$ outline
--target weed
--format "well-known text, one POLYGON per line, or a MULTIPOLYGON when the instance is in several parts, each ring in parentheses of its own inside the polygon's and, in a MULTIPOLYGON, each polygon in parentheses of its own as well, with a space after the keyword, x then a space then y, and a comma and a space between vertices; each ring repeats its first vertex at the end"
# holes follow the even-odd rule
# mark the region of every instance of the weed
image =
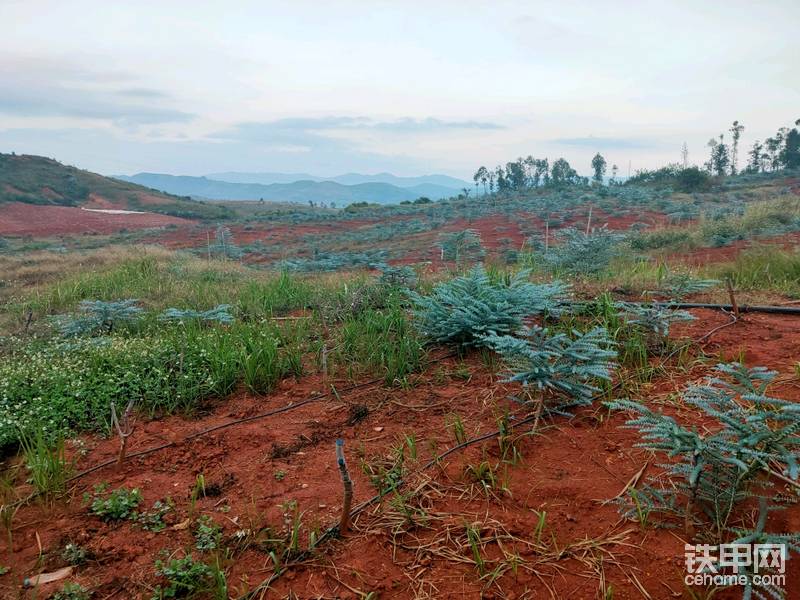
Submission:
POLYGON ((164 521, 164 516, 173 510, 173 505, 169 499, 165 501, 158 500, 154 502, 153 507, 149 511, 138 513, 134 513, 133 520, 145 530, 155 532, 161 531, 165 529, 166 525, 164 521))
POLYGON ((486 562, 483 557, 482 552, 482 542, 480 533, 480 529, 469 524, 465 525, 467 538, 478 573, 482 577, 486 571, 486 562))
POLYGON ((67 581, 61 589, 50 596, 50 600, 89 600, 90 594, 88 590, 79 584, 67 581))
POLYGON ((195 546, 197 550, 204 551, 214 550, 219 547, 222 535, 220 527, 207 516, 203 516, 198 520, 197 527, 195 531, 195 546))
POLYGON ((50 501, 65 494, 67 489, 67 482, 74 469, 74 462, 66 458, 66 453, 64 439, 60 437, 56 440, 55 445, 51 448, 41 429, 31 437, 20 432, 20 444, 25 456, 25 461, 30 474, 30 479, 36 490, 43 494, 50 501))
POLYGON ((465 426, 459 414, 451 414, 446 420, 446 425, 448 429, 450 429, 457 444, 462 444, 466 442, 465 426))
POLYGON ((190 493, 189 516, 192 517, 194 516, 197 500, 201 497, 206 497, 206 488, 204 475, 201 473, 196 476, 195 483, 190 493))
POLYGON ((218 560, 211 565, 194 559, 190 553, 183 558, 171 559, 167 562, 156 561, 156 574, 168 581, 164 587, 160 585, 156 587, 153 600, 161 600, 167 598, 194 598, 207 596, 217 600, 227 600, 228 596, 226 576, 220 565, 218 560))
POLYGON ((122 487, 111 492, 107 498, 102 498, 101 495, 106 489, 105 485, 99 484, 94 491, 94 498, 90 506, 90 512, 95 515, 106 521, 112 521, 130 519, 135 518, 137 508, 142 503, 142 496, 140 490, 136 488, 130 489, 122 487))
POLYGON ((75 543, 70 542, 66 544, 62 553, 62 557, 65 562, 70 565, 77 566, 84 564, 90 555, 86 548, 75 543))
POLYGON ((541 511, 533 511, 537 518, 537 522, 534 531, 534 537, 538 546, 542 544, 542 538, 546 524, 547 512, 543 510, 541 511))

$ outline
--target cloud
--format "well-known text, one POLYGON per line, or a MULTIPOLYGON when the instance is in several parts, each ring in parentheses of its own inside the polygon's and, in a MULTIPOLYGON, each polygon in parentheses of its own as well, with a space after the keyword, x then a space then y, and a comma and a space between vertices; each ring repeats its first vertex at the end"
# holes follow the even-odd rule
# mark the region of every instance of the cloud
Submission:
POLYGON ((131 77, 112 71, 91 71, 75 65, 58 61, 13 58, 0 62, 0 113, 22 117, 62 117, 84 119, 106 120, 123 127, 169 123, 184 123, 193 119, 194 115, 156 102, 169 98, 168 94, 155 89, 130 86, 131 77))
POLYGON ((635 138, 615 138, 587 136, 588 137, 565 138, 553 139, 548 142, 556 145, 577 147, 601 150, 628 149, 648 149, 658 147, 658 143, 651 140, 647 140, 635 138))
POLYGON ((267 121, 238 123, 228 129, 210 134, 212 138, 249 141, 264 141, 273 142, 288 135, 296 141, 304 138, 310 141, 324 139, 331 140, 332 138, 321 134, 325 132, 340 131, 365 131, 374 130, 399 133, 425 133, 446 130, 473 129, 496 130, 504 127, 494 123, 475 121, 448 121, 435 118, 417 119, 407 118, 385 121, 381 121, 362 116, 353 117, 347 116, 328 116, 313 118, 289 118, 267 121))

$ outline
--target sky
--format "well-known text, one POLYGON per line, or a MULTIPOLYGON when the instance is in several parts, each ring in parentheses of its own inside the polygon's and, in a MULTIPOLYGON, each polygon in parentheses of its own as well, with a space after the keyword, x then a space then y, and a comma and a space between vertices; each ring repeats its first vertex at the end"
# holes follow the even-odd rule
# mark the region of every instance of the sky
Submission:
POLYGON ((194 175, 225 171, 305 172, 327 177, 346 172, 392 172, 399 175, 444 173, 469 179, 480 164, 489 167, 523 156, 567 158, 581 174, 589 173, 591 157, 599 151, 623 173, 679 161, 682 143, 687 142, 690 162, 700 164, 706 159, 708 139, 727 130, 735 119, 746 125, 741 144, 747 146, 800 119, 800 1, 737 1, 480 2, 435 0, 306 2, 170 0, 123 2, 103 0, 0 0, 0 152, 39 154, 105 174, 130 174, 141 171, 194 175))

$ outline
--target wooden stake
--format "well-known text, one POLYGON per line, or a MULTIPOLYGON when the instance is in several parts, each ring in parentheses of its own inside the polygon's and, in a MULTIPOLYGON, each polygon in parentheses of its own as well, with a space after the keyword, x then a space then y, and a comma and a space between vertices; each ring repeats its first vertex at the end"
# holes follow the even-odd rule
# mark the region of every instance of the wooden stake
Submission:
POLYGON ((344 490, 343 506, 339 529, 339 535, 345 535, 349 529, 353 490, 353 486, 345 460, 343 451, 344 439, 336 439, 336 453, 337 463, 342 479, 344 490))
POLYGON ((132 418, 131 419, 134 402, 131 398, 120 420, 117 415, 115 403, 111 401, 111 421, 112 425, 116 430, 120 439, 120 447, 117 462, 117 469, 121 469, 125 459, 128 439, 135 430, 135 424, 132 418))
POLYGON ((726 284, 729 295, 730 301, 734 315, 738 320, 739 316, 739 308, 735 297, 733 288, 732 283, 730 278, 726 279, 726 284))
POLYGON ((590 205, 590 208, 588 216, 586 231, 586 235, 588 236, 590 232, 590 231, 592 216, 593 205, 590 205))

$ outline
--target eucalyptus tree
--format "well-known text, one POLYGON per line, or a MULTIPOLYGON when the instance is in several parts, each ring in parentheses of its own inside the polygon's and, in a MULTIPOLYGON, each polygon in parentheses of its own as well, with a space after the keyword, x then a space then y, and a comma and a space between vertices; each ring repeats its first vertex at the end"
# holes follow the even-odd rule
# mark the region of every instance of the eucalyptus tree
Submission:
POLYGON ((598 152, 593 158, 591 162, 592 167, 594 171, 593 180, 598 184, 602 184, 606 172, 606 168, 607 164, 605 158, 598 152))
POLYGON ((731 175, 735 175, 737 173, 738 159, 738 145, 744 126, 737 120, 735 120, 732 125, 729 131, 731 132, 732 138, 730 157, 730 171, 731 175))

